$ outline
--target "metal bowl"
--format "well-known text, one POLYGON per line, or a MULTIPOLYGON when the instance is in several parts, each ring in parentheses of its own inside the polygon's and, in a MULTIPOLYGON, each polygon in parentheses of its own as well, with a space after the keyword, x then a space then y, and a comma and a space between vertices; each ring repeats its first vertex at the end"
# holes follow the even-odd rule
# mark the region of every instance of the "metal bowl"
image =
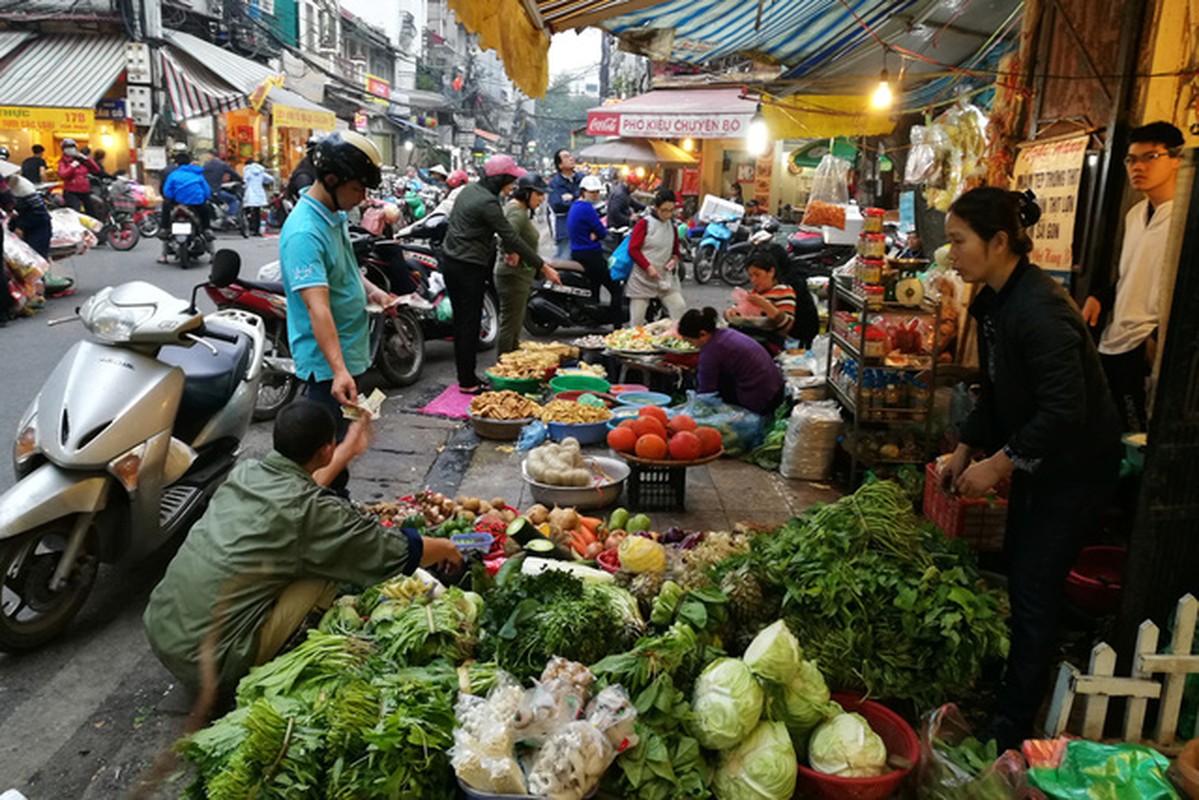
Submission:
POLYGON ((545 484, 534 480, 528 475, 526 463, 522 462, 521 470, 523 479, 528 483, 534 500, 548 506, 574 507, 578 509, 595 509, 609 506, 617 502, 623 490, 625 482, 631 471, 628 465, 622 461, 614 458, 597 456, 584 458, 584 462, 594 475, 600 469, 608 478, 597 477, 594 485, 590 487, 570 487, 545 484))

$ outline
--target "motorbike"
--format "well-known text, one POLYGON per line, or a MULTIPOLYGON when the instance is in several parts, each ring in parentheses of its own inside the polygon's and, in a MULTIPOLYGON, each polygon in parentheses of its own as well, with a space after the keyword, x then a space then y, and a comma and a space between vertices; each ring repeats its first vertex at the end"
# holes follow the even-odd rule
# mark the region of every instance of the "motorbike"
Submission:
POLYGON ((218 310, 239 309, 253 314, 262 320, 265 333, 263 364, 253 414, 254 421, 270 420, 295 397, 299 384, 290 350, 286 318, 287 306, 284 286, 276 281, 258 281, 241 278, 240 270, 224 267, 218 271, 215 263, 208 283, 203 288, 218 310))
POLYGON ((694 271, 697 282, 706 283, 716 275, 732 286, 743 286, 747 281, 742 260, 732 259, 730 263, 726 263, 728 250, 733 244, 745 242, 749 236, 749 232, 736 217, 724 215, 712 219, 706 224, 695 256, 694 271))
MULTIPOLYGON (((228 309, 204 316, 195 307, 196 286, 190 303, 147 283, 136 281, 102 289, 76 312, 89 335, 65 353, 21 418, 13 452, 17 483, 0 497, 0 650, 31 650, 60 634, 84 604, 95 581, 100 563, 133 563, 189 528, 201 515, 209 499, 234 466, 251 419, 262 362, 264 332, 260 319, 246 312, 228 309)), ((216 265, 237 263, 237 254, 224 250, 216 265)))
POLYGON ((141 237, 141 230, 134 220, 136 203, 131 194, 126 191, 124 182, 110 179, 101 179, 93 183, 92 203, 98 213, 102 226, 98 238, 117 251, 128 251, 137 245, 141 237))
POLYGON ((758 219, 751 232, 749 226, 742 225, 741 229, 746 233, 746 240, 731 244, 724 255, 720 265, 721 279, 733 286, 743 286, 749 282, 746 264, 749 255, 753 248, 772 241, 774 236, 780 229, 779 221, 768 215, 764 215, 758 219))
POLYGON ((280 230, 294 205, 293 201, 287 197, 284 192, 280 191, 273 194, 268 204, 265 216, 265 221, 268 228, 275 230, 280 230))
MULTIPOLYGON (((417 293, 432 307, 422 312, 421 323, 426 338, 437 339, 452 338, 452 310, 443 276, 439 269, 442 245, 448 225, 448 216, 434 213, 399 230, 396 234, 397 245, 385 245, 384 252, 393 269, 407 269, 411 275, 417 293)), ((478 348, 482 351, 495 346, 499 330, 498 298, 489 275, 483 299, 478 348)))
POLYGON ((800 269, 808 276, 830 276, 834 268, 843 264, 856 255, 856 248, 852 245, 826 245, 822 233, 798 230, 787 237, 787 253, 790 264, 800 269))
POLYGON ((165 240, 167 257, 177 258, 181 269, 187 269, 202 256, 212 251, 212 240, 205 230, 200 218, 195 210, 185 205, 176 205, 171 214, 171 228, 169 237, 165 240))
POLYGON ((241 181, 229 181, 221 184, 221 189, 232 194, 238 198, 238 214, 230 214, 228 204, 215 194, 209 199, 208 204, 210 211, 210 229, 214 232, 239 232, 243 238, 248 238, 249 232, 243 202, 243 185, 241 181))

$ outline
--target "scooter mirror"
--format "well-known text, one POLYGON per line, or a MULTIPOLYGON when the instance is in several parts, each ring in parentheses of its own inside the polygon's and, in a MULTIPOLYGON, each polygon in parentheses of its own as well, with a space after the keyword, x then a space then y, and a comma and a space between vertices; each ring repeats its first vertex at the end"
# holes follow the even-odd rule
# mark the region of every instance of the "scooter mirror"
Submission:
POLYGON ((212 260, 212 267, 209 278, 210 283, 218 287, 225 287, 237 280, 240 269, 240 256, 237 252, 230 249, 222 249, 215 253, 212 260))

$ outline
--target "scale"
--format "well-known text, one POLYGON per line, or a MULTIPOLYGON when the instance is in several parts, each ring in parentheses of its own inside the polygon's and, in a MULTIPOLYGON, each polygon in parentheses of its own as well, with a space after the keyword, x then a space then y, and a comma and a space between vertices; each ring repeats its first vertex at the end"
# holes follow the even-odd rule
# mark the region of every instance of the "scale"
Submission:
POLYGON ((894 289, 895 302, 906 307, 915 307, 920 306, 924 299, 925 293, 923 284, 918 274, 928 268, 931 260, 920 258, 894 258, 888 260, 890 266, 899 273, 899 277, 895 284, 894 289))

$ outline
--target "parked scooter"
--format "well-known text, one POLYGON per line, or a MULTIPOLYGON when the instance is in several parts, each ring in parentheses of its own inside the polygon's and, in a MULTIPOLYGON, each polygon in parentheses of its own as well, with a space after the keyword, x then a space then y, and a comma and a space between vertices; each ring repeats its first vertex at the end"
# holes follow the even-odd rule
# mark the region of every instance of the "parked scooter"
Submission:
MULTIPOLYGON (((402 252, 385 253, 392 269, 409 269, 418 294, 431 305, 431 310, 422 312, 421 321, 426 340, 452 338, 452 310, 443 276, 439 269, 441 247, 448 225, 448 216, 434 213, 397 231, 396 240, 402 252)), ((483 299, 478 350, 486 350, 495 346, 499 330, 498 298, 489 273, 483 299)))
POLYGON ((136 204, 132 196, 125 191, 123 183, 109 178, 101 178, 93 181, 91 194, 92 204, 102 225, 98 238, 117 251, 128 251, 137 245, 141 237, 141 232, 134 220, 136 204))
POLYGON ((855 256, 856 250, 853 245, 826 245, 822 233, 800 230, 790 235, 787 241, 787 251, 789 262, 809 276, 830 276, 834 268, 843 264, 855 256))
POLYGON ((197 212, 185 205, 176 205, 172 211, 170 236, 165 240, 167 258, 177 258, 181 269, 187 269, 207 253, 212 253, 212 239, 206 232, 197 212))
POLYGON ((213 232, 239 232, 243 238, 248 238, 249 232, 243 202, 243 183, 239 181, 229 181, 221 184, 221 189, 234 195, 238 202, 238 210, 236 214, 230 214, 229 207, 224 200, 214 194, 208 201, 210 212, 210 227, 213 232))
MULTIPOLYGON (((235 462, 250 423, 262 359, 264 333, 260 319, 243 311, 223 310, 203 317, 191 304, 144 282, 137 281, 101 290, 77 311, 90 336, 67 351, 21 418, 13 453, 17 482, 0 500, 0 650, 31 650, 61 633, 84 603, 95 580, 99 563, 133 562, 192 526, 235 462)), ((223 252, 218 264, 237 264, 237 253, 223 252)))
POLYGON ((727 283, 734 286, 743 286, 749 282, 746 264, 749 255, 753 248, 761 246, 772 241, 775 234, 779 231, 781 226, 776 219, 768 215, 762 215, 751 233, 747 226, 742 226, 742 230, 747 234, 746 240, 730 245, 724 255, 720 264, 720 277, 727 283))
POLYGON ((738 265, 736 261, 726 266, 726 255, 732 244, 747 241, 749 231, 743 228, 738 217, 727 215, 720 215, 709 220, 706 225, 694 259, 694 273, 698 283, 707 283, 712 277, 717 276, 734 286, 744 285, 747 280, 743 267, 738 265))
POLYGON ((280 230, 294 206, 293 201, 288 198, 283 191, 279 191, 272 195, 267 207, 265 222, 268 229, 280 230))

